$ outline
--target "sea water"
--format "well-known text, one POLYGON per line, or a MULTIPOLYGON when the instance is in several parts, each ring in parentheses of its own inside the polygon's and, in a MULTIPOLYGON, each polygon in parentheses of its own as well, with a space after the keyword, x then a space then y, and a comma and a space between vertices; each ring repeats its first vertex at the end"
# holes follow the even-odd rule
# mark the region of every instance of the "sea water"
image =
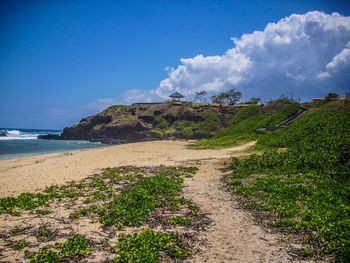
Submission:
POLYGON ((104 144, 77 140, 46 140, 38 139, 38 135, 49 134, 59 134, 62 132, 58 130, 26 129, 0 128, 0 159, 5 159, 42 154, 60 152, 82 149, 100 147, 104 144))

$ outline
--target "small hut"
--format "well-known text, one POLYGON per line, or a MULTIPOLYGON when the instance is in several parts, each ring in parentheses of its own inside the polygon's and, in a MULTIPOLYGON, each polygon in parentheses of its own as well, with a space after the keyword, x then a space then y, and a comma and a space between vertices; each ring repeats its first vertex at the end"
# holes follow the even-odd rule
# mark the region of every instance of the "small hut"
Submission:
POLYGON ((184 95, 180 94, 182 93, 176 92, 174 93, 169 96, 172 100, 176 101, 180 101, 183 97, 184 99, 184 95))

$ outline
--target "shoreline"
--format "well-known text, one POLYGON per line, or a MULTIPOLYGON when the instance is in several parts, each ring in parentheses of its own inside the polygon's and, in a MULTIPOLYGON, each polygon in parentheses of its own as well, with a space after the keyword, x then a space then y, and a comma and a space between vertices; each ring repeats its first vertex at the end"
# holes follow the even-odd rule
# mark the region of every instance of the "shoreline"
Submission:
POLYGON ((0 161, 5 160, 11 160, 15 159, 31 157, 35 156, 59 153, 78 150, 91 149, 102 148, 100 147, 110 146, 110 145, 97 142, 93 142, 80 140, 65 140, 60 147, 57 147, 56 143, 60 141, 56 140, 31 139, 11 139, 7 140, 0 140, 1 147, 3 148, 10 147, 14 147, 11 145, 6 145, 6 143, 10 143, 15 141, 15 143, 22 142, 29 142, 29 144, 19 145, 15 147, 22 147, 26 149, 25 147, 32 147, 23 152, 7 153, 0 153, 0 161), (74 143, 70 146, 66 144, 72 142, 74 143), (33 143, 37 145, 36 148, 32 146, 33 143), (43 142, 46 143, 52 143, 48 145, 43 144, 43 142), (43 149, 38 149, 40 147, 43 149))
MULTIPOLYGON (((237 147, 233 148, 197 150, 187 147, 192 141, 158 141, 140 142, 102 147, 89 149, 84 149, 55 153, 46 154, 12 159, 0 160, 0 197, 13 196, 26 192, 34 192, 48 186, 56 184, 60 185, 73 180, 79 180, 98 172, 103 168, 129 165, 136 166, 149 166, 182 164, 191 161, 196 161, 206 159, 221 159, 230 157, 237 147)), ((253 144, 248 144, 247 148, 253 144)))

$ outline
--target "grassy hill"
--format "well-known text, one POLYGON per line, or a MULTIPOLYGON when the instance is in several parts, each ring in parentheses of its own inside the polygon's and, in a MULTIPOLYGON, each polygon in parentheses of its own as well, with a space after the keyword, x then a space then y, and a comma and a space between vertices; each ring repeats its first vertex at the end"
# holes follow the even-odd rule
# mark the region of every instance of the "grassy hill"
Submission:
POLYGON ((300 255, 307 257, 312 255, 322 257, 326 254, 334 255, 336 262, 350 262, 350 130, 350 107, 342 102, 331 102, 312 109, 295 122, 286 128, 259 135, 254 132, 255 128, 264 127, 276 124, 293 112, 298 106, 293 104, 279 105, 268 108, 258 108, 254 107, 243 110, 236 114, 229 126, 212 139, 201 141, 198 145, 208 147, 227 146, 250 140, 257 140, 256 149, 261 150, 261 155, 254 154, 243 159, 233 158, 231 165, 232 173, 224 179, 230 190, 241 196, 241 202, 248 208, 254 210, 262 221, 274 227, 279 227, 298 234, 303 237, 304 246, 299 250, 300 255))
POLYGON ((244 142, 255 140, 261 137, 254 131, 258 128, 267 127, 271 127, 278 124, 298 110, 300 106, 298 103, 282 103, 277 102, 261 107, 255 105, 246 107, 237 113, 230 121, 227 127, 221 131, 215 136, 197 143, 197 146, 204 148, 223 147, 229 147, 244 142))

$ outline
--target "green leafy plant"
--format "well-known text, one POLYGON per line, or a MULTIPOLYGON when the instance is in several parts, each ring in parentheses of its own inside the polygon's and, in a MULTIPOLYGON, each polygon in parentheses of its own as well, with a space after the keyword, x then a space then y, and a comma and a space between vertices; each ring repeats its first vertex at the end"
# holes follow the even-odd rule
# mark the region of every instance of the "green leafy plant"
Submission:
POLYGON ((78 219, 82 217, 87 216, 93 213, 98 211, 98 207, 95 205, 91 205, 90 207, 77 210, 73 212, 69 215, 69 218, 74 219, 78 219))
POLYGON ((63 245, 62 244, 61 255, 64 257, 85 256, 89 255, 91 252, 91 246, 89 242, 85 237, 80 235, 77 235, 65 241, 63 245))
POLYGON ((28 242, 27 242, 23 240, 19 241, 18 241, 11 244, 11 248, 14 250, 21 250, 28 246, 29 245, 28 242))
POLYGON ((133 226, 142 224, 149 213, 154 210, 154 209, 163 205, 169 200, 175 197, 178 192, 180 191, 182 182, 180 179, 170 178, 163 175, 157 175, 151 177, 143 178, 130 188, 125 189, 121 194, 115 197, 113 201, 100 211, 100 214, 102 222, 107 225, 117 224, 119 226, 133 226))
POLYGON ((101 222, 106 225, 116 225, 120 227, 127 226, 134 226, 141 225, 149 214, 157 208, 164 206, 172 202, 180 191, 183 183, 183 177, 191 175, 198 170, 195 168, 190 168, 164 167, 156 172, 154 176, 141 178, 133 184, 125 189, 109 203, 103 208, 98 211, 101 218, 101 222))
POLYGON ((188 217, 180 216, 173 216, 172 219, 171 219, 174 224, 184 226, 188 226, 192 224, 192 219, 188 217))
POLYGON ((311 257, 313 254, 313 250, 309 248, 305 247, 303 247, 300 251, 300 256, 303 257, 311 257))
POLYGON ((162 252, 173 258, 180 259, 184 258, 189 255, 189 251, 175 233, 168 233, 156 232, 150 229, 146 229, 138 233, 127 235, 119 235, 118 245, 115 249, 117 256, 112 262, 158 262, 160 255, 162 252))
POLYGON ((31 255, 30 260, 31 263, 58 263, 60 262, 60 258, 57 253, 54 252, 50 250, 44 250, 42 251, 41 251, 31 255))
POLYGON ((45 240, 53 236, 54 234, 54 232, 49 229, 45 227, 40 227, 38 230, 38 237, 43 240, 45 240))
MULTIPOLYGON (((75 235, 65 241, 62 245, 57 242, 56 248, 59 252, 55 252, 51 250, 45 249, 29 255, 30 261, 32 263, 48 263, 65 262, 71 260, 74 258, 78 258, 85 257, 91 254, 91 247, 90 243, 84 236, 80 235, 75 235)), ((44 235, 47 236, 49 232, 44 230, 44 235)))

